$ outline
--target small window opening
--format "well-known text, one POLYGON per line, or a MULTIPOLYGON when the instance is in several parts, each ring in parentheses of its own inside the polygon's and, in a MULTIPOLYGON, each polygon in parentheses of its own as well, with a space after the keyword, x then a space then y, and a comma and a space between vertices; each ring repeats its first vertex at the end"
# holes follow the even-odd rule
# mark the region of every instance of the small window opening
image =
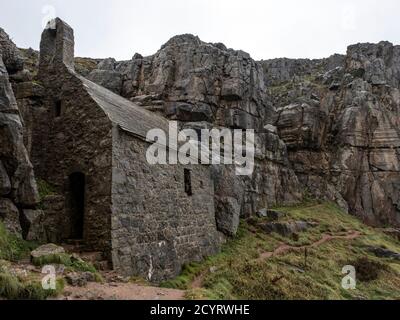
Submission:
POLYGON ((62 111, 62 104, 61 100, 57 100, 55 103, 55 116, 56 118, 61 117, 62 111))
POLYGON ((189 169, 185 169, 184 171, 184 175, 185 191, 188 196, 192 196, 193 194, 192 189, 191 172, 189 169))

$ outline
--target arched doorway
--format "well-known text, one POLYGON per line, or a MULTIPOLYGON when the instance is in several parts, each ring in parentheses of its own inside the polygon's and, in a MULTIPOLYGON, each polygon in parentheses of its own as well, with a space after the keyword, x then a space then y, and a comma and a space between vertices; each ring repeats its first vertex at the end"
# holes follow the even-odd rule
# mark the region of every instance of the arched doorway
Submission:
POLYGON ((79 240, 83 239, 84 233, 84 224, 85 202, 85 185, 86 181, 84 173, 78 172, 74 172, 69 177, 69 200, 70 222, 69 239, 79 240))

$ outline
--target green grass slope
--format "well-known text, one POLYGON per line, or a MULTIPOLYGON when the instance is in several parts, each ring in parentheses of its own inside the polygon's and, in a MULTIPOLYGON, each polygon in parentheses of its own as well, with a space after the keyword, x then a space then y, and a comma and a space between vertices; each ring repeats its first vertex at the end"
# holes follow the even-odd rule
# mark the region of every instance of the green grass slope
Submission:
POLYGON ((244 221, 236 238, 231 240, 225 245, 221 254, 208 258, 205 262, 186 266, 180 276, 173 280, 163 283, 162 286, 188 290, 187 299, 252 299, 257 300, 328 299, 332 300, 353 299, 400 299, 400 261, 378 258, 370 252, 369 247, 381 247, 400 252, 400 242, 378 230, 366 226, 355 218, 343 212, 331 203, 308 203, 300 206, 276 209, 287 214, 286 220, 303 220, 318 223, 316 227, 302 233, 294 240, 281 237, 276 234, 267 235, 256 226, 258 221, 244 221), (355 290, 346 290, 342 288, 342 268, 347 265, 353 265, 357 271, 357 285, 355 290), (268 252, 273 252, 283 244, 302 248, 297 250, 293 249, 268 258, 268 252), (328 235, 344 238, 335 238, 316 246, 311 246, 328 235), (357 232, 361 235, 354 239, 345 239, 345 235, 357 232))

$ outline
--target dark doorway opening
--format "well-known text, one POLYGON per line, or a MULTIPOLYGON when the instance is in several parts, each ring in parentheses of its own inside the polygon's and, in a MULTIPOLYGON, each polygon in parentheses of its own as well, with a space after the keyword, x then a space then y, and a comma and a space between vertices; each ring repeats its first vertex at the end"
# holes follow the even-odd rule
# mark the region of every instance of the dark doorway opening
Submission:
POLYGON ((184 169, 184 177, 185 191, 188 196, 192 196, 193 194, 192 188, 191 171, 188 169, 184 169))
POLYGON ((55 103, 54 108, 54 116, 57 118, 61 117, 62 113, 62 102, 59 100, 58 99, 55 103))
POLYGON ((84 231, 84 223, 85 201, 85 174, 77 172, 70 175, 69 178, 70 218, 70 232, 69 239, 83 239, 84 231))

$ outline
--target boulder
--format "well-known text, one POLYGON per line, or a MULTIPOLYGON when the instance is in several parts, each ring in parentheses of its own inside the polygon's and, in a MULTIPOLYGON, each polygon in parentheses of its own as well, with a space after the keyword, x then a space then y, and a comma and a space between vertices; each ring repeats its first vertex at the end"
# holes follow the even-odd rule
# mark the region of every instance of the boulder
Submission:
POLYGON ((104 87, 117 94, 120 94, 122 87, 122 77, 121 73, 111 70, 103 70, 95 69, 89 74, 87 78, 92 81, 104 87))
POLYGON ((32 260, 39 259, 45 257, 63 254, 65 253, 65 249, 62 247, 58 246, 54 244, 47 244, 39 247, 31 252, 31 258, 32 260))
POLYGON ((216 218, 217 226, 218 230, 229 236, 233 236, 236 235, 240 222, 241 207, 240 206, 237 199, 229 197, 224 198, 219 198, 216 210, 216 218))
POLYGON ((280 212, 274 210, 262 209, 258 211, 257 211, 256 215, 260 218, 265 218, 269 220, 276 221, 286 216, 286 214, 281 212, 280 212))
POLYGON ((370 251, 380 258, 387 258, 391 259, 398 260, 400 261, 400 253, 394 252, 390 250, 383 248, 377 247, 373 247, 369 249, 371 250, 370 251))
POLYGON ((307 222, 303 221, 294 221, 292 222, 276 222, 266 223, 260 224, 260 226, 267 234, 276 233, 284 237, 292 237, 298 233, 304 232, 313 226, 311 225, 307 222))
POLYGON ((220 166, 212 166, 212 177, 214 181, 215 193, 215 201, 216 213, 215 211, 217 226, 218 230, 229 236, 232 236, 236 234, 240 221, 240 217, 244 216, 244 212, 243 208, 245 204, 245 183, 235 175, 234 168, 228 166, 224 167, 220 166))

